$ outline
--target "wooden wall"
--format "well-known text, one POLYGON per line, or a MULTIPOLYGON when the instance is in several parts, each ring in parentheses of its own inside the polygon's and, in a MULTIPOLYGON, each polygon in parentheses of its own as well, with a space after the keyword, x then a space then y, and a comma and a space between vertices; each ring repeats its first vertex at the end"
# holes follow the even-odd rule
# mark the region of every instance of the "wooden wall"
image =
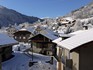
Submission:
POLYGON ((31 38, 32 48, 33 46, 33 51, 41 54, 48 55, 54 55, 56 52, 56 48, 54 43, 52 43, 52 41, 46 37, 40 34, 36 36, 31 38))
POLYGON ((73 69, 71 70, 93 70, 93 42, 88 42, 90 43, 87 43, 83 45, 82 45, 79 47, 73 50, 73 52, 71 52, 71 57, 73 61, 73 66, 72 67, 73 69))
POLYGON ((30 32, 26 31, 19 31, 15 33, 14 34, 14 39, 20 42, 28 42, 29 38, 32 34, 30 32))
POLYGON ((1 61, 4 61, 10 59, 12 55, 12 46, 6 46, 8 47, 4 47, 0 48, 1 56, 1 61))

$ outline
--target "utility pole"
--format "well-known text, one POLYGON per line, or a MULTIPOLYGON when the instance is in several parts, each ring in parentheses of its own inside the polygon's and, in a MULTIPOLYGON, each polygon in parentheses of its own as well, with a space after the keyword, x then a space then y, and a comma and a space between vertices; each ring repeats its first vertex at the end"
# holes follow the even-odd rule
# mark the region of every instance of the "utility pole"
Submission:
POLYGON ((1 52, 0 55, 0 70, 2 70, 2 61, 1 52))
POLYGON ((31 42, 32 54, 32 62, 33 60, 33 46, 31 42))

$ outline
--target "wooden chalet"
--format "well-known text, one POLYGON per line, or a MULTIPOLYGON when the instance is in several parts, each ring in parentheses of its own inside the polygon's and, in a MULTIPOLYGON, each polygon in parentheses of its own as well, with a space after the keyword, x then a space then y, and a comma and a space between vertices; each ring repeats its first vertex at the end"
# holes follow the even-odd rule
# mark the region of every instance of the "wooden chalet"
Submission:
MULTIPOLYGON (((18 42, 13 39, 9 37, 5 34, 0 34, 0 65, 1 63, 1 62, 5 61, 11 58, 12 56, 12 46, 16 44, 18 44, 16 43, 18 42)), ((0 68, 0 70, 1 70, 1 69, 0 68)))
POLYGON ((57 20, 57 22, 61 25, 68 26, 66 25, 71 25, 71 24, 76 22, 76 20, 70 17, 66 17, 66 18, 59 17, 57 20))
POLYGON ((59 46, 56 46, 60 49, 57 50, 57 55, 56 53, 58 62, 57 65, 57 70, 93 70, 93 65, 92 67, 93 63, 93 53, 92 55, 93 51, 93 29, 89 29, 91 30, 88 30, 84 32, 77 34, 69 38, 62 41, 59 39, 58 38, 58 42, 56 41, 57 42, 53 41, 54 42, 59 46))
POLYGON ((37 35, 31 38, 31 44, 33 45, 31 45, 33 49, 33 53, 34 52, 46 55, 54 55, 56 52, 56 48, 53 46, 57 45, 52 42, 53 40, 59 38, 53 34, 52 34, 46 30, 44 30, 42 31, 37 35))
POLYGON ((19 42, 25 42, 25 43, 29 41, 29 38, 33 36, 33 28, 31 28, 25 29, 23 28, 18 31, 14 33, 14 39, 18 41, 19 42), (31 30, 32 30, 32 31, 31 32, 31 30))

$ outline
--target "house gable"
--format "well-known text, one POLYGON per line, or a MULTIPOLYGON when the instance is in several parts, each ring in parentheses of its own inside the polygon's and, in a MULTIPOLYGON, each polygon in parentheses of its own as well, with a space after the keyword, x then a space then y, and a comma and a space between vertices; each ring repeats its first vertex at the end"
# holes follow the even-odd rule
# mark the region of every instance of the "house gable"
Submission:
POLYGON ((50 39, 46 37, 41 34, 39 34, 31 38, 32 41, 37 42, 52 42, 52 40, 50 40, 50 39))

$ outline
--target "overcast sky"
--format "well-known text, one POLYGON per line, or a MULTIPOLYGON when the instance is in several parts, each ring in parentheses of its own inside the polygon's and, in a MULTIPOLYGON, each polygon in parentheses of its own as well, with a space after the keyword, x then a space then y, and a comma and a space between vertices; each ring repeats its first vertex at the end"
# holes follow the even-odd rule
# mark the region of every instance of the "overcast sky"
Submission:
POLYGON ((35 16, 40 18, 47 17, 55 18, 56 17, 65 15, 72 11, 81 7, 90 3, 92 0, 0 0, 0 5, 4 6, 10 9, 13 9, 23 14, 30 16, 35 16))

